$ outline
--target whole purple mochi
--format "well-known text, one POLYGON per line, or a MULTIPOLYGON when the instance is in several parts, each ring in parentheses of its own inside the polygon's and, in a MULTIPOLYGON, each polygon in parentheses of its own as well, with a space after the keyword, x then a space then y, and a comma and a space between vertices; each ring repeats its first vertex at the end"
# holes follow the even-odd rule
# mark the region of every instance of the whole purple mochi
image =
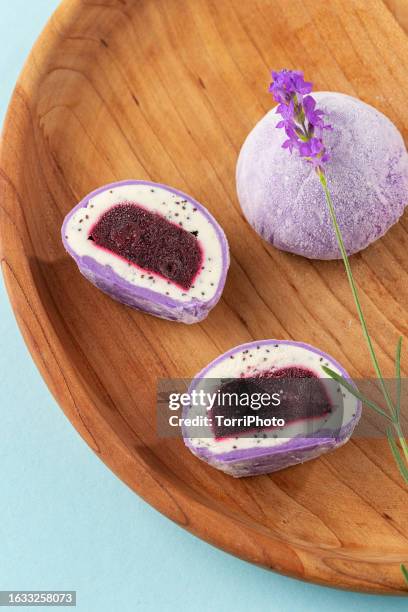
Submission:
MULTIPOLYGON (((324 142, 331 157, 326 167, 327 180, 348 254, 358 252, 383 235, 400 218, 408 201, 408 155, 401 135, 395 126, 387 117, 371 106, 351 96, 332 92, 318 92, 313 94, 319 108, 326 113, 325 122, 332 126, 334 130, 324 132, 324 142)), ((312 166, 295 153, 281 147, 286 138, 284 130, 275 128, 280 117, 273 108, 257 124, 248 136, 242 147, 237 164, 236 177, 238 197, 244 214, 257 233, 277 248, 313 259, 337 259, 341 257, 322 188, 312 166)))

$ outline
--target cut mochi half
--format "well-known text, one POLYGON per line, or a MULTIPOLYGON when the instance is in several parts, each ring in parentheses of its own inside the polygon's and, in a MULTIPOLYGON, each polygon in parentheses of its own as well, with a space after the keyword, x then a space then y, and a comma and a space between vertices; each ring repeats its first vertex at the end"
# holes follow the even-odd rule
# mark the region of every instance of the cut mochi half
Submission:
POLYGON ((193 323, 204 319, 220 298, 224 286, 229 265, 229 250, 227 240, 221 227, 208 211, 191 197, 167 186, 146 181, 129 180, 106 185, 89 194, 66 216, 62 228, 62 238, 65 249, 75 260, 81 272, 90 282, 113 298, 129 306, 162 318, 189 323, 193 323))
MULTIPOLYGON (((307 344, 283 340, 263 340, 237 346, 214 360, 195 377, 189 389, 190 402, 183 412, 182 426, 184 442, 191 452, 210 465, 235 477, 252 476, 276 471, 317 457, 322 454, 337 448, 347 442, 360 418, 361 404, 359 400, 326 375, 322 368, 327 366, 345 378, 350 379, 346 371, 329 355, 307 344), (238 407, 236 403, 232 407, 226 402, 209 400, 207 396, 240 390, 247 391, 261 390, 267 392, 284 390, 283 396, 296 396, 296 401, 285 401, 282 405, 269 409, 269 416, 284 417, 285 426, 248 426, 242 417, 251 413, 251 409, 238 407), (221 418, 217 424, 216 415, 230 417, 227 427, 223 427, 221 418), (200 397, 200 391, 204 392, 200 401, 192 401, 200 397)), ((255 414, 261 418, 262 424, 266 422, 268 409, 257 410, 255 414)))

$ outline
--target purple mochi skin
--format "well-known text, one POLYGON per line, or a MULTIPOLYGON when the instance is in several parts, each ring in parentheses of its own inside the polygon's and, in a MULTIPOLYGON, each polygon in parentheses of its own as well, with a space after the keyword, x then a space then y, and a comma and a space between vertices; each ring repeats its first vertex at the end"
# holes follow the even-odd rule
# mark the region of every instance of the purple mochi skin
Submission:
POLYGON ((193 323, 203 320, 220 299, 224 286, 229 266, 229 249, 227 240, 222 228, 206 208, 187 194, 163 184, 142 180, 125 180, 104 185, 88 194, 71 210, 65 218, 62 227, 62 240, 66 250, 76 262, 81 273, 93 284, 105 293, 130 307, 164 318, 185 323, 193 323), (86 207, 89 200, 103 192, 122 186, 141 184, 165 189, 188 201, 202 213, 210 222, 215 229, 220 241, 222 249, 222 272, 216 293, 211 300, 207 301, 192 299, 187 302, 181 302, 146 288, 139 287, 125 280, 117 274, 108 266, 101 264, 89 256, 78 256, 68 243, 65 237, 65 228, 70 218, 78 209, 86 207))
MULTIPOLYGON (((296 437, 275 447, 239 449, 223 453, 214 454, 209 448, 196 448, 190 441, 187 428, 183 426, 183 435, 186 446, 198 457, 210 465, 219 469, 234 477, 254 476, 276 471, 317 457, 324 453, 335 449, 347 442, 351 435, 361 416, 362 406, 361 402, 356 400, 356 408, 354 417, 340 429, 335 438, 329 430, 319 430, 317 438, 306 438, 296 437)), ((196 375, 194 380, 199 379, 204 378, 207 372, 215 365, 240 351, 264 345, 274 344, 294 346, 306 349, 326 359, 339 370, 342 376, 351 382, 350 376, 339 363, 326 353, 306 343, 292 341, 271 339, 247 343, 235 347, 215 359, 196 375)), ((182 416, 187 417, 189 408, 187 405, 182 416)), ((189 388, 190 392, 194 385, 194 381, 189 388)))
MULTIPOLYGON (((333 131, 325 131, 323 137, 331 159, 325 165, 328 184, 348 254, 360 251, 379 238, 400 218, 408 201, 408 155, 401 135, 393 123, 383 114, 373 107, 351 96, 333 92, 317 92, 313 94, 319 108, 325 112, 325 122, 332 125, 333 131)), ((313 259, 336 259, 341 257, 321 185, 311 165, 297 154, 281 147, 286 137, 283 129, 277 129, 276 124, 281 118, 274 107, 260 120, 247 137, 239 155, 236 172, 237 193, 244 215, 252 226, 264 239, 277 248, 313 259)))

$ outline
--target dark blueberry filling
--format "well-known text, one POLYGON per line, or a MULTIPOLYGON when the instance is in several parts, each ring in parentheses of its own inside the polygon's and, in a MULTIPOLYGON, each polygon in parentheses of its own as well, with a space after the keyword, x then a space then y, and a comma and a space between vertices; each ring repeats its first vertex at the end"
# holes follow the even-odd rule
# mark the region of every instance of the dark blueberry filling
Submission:
POLYGON ((259 376, 235 378, 223 381, 219 388, 220 394, 224 397, 224 401, 216 402, 211 411, 213 433, 216 439, 226 438, 253 431, 253 428, 238 424, 232 425, 225 425, 224 418, 236 419, 251 415, 258 415, 262 420, 274 417, 285 420, 285 424, 296 421, 325 416, 331 412, 332 408, 327 392, 319 377, 310 370, 299 366, 292 366, 264 372, 259 376), (270 397, 282 391, 281 402, 278 406, 269 405, 262 406, 256 412, 243 401, 243 397, 266 394, 270 397), (222 417, 221 422, 216 419, 217 414, 222 417), (231 397, 231 401, 225 401, 225 397, 231 397))
POLYGON ((88 238, 100 246, 150 272, 158 274, 186 289, 190 288, 202 264, 203 256, 199 243, 194 235, 181 227, 172 223, 160 215, 149 211, 136 204, 130 203, 123 203, 114 206, 102 215, 89 234, 88 238))

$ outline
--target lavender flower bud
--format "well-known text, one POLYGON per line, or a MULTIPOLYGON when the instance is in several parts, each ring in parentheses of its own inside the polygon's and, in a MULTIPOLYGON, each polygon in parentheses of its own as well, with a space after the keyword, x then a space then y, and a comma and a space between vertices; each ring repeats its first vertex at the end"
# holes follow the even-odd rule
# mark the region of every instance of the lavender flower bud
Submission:
POLYGON ((274 98, 279 104, 276 110, 283 119, 277 123, 277 128, 284 128, 288 139, 283 143, 282 147, 291 151, 296 150, 300 156, 313 165, 317 171, 323 172, 323 166, 329 159, 329 155, 325 148, 323 141, 323 133, 325 129, 333 129, 330 125, 324 124, 324 112, 316 108, 316 102, 310 94, 312 90, 312 83, 304 81, 303 72, 284 69, 278 72, 272 71, 273 80, 269 88, 274 98))

